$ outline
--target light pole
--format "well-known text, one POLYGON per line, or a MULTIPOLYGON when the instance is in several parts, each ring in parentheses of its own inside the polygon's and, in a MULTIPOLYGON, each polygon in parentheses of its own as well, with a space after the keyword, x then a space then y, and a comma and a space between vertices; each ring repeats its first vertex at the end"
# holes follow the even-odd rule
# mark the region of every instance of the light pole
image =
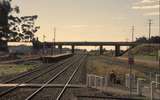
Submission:
POLYGON ((46 36, 44 34, 43 36, 43 55, 45 55, 45 40, 46 36))
POLYGON ((54 53, 55 46, 56 36, 56 27, 54 27, 54 36, 53 41, 52 52, 52 56, 54 53))
MULTIPOLYGON (((159 46, 159 47, 158 51, 159 49, 158 54, 159 68, 159 75, 160 73, 160 45, 159 46)), ((160 0, 159 1, 159 37, 160 35, 160 0)), ((159 42, 160 43, 160 39, 159 42)))
POLYGON ((134 34, 135 28, 133 24, 132 29, 132 42, 134 42, 134 34))
POLYGON ((153 20, 149 19, 149 40, 150 42, 151 34, 151 29, 152 21, 153 20))
MULTIPOLYGON (((160 0, 159 1, 159 37, 160 35, 160 0)), ((159 40, 159 42, 160 42, 160 41, 159 40)), ((160 48, 159 47, 159 49, 160 49, 160 48)))

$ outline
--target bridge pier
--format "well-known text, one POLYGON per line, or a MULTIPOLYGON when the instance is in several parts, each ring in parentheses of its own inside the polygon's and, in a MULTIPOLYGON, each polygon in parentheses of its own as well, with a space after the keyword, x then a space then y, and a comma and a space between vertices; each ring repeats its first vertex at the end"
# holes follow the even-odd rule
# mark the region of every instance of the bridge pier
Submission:
POLYGON ((120 45, 115 45, 115 54, 116 58, 118 56, 120 56, 120 45))
POLYGON ((103 55, 103 45, 100 45, 100 55, 103 55))
POLYGON ((58 45, 59 53, 62 53, 62 45, 58 45))
POLYGON ((74 54, 75 50, 75 46, 73 44, 72 46, 72 54, 74 54))

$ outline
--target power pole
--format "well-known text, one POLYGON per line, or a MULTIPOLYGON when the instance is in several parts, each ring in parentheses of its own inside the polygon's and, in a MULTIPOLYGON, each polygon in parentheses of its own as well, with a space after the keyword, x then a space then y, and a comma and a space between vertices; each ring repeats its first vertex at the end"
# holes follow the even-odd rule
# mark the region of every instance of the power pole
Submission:
MULTIPOLYGON (((56 41, 56 27, 54 27, 54 44, 56 41)), ((54 45, 55 47, 55 44, 54 45)))
POLYGON ((55 47, 56 35, 56 27, 54 27, 54 36, 53 40, 53 44, 52 48, 53 46, 52 50, 52 54, 53 56, 55 47))
POLYGON ((151 37, 151 29, 152 21, 153 20, 149 19, 149 41, 151 37))
MULTIPOLYGON (((159 37, 160 35, 160 0, 159 1, 159 37)), ((160 42, 160 41, 159 40, 159 42, 160 42)), ((159 49, 160 49, 160 48, 159 47, 159 49)))
POLYGON ((134 42, 134 34, 135 28, 133 24, 132 29, 132 42, 134 42))
MULTIPOLYGON (((159 55, 160 49, 160 44, 159 46, 158 51, 158 55, 159 67, 159 75, 160 73, 160 53, 159 55)), ((159 37, 160 35, 160 0, 159 1, 159 37)), ((159 42, 160 43, 160 39, 159 42)), ((160 87, 159 88, 160 90, 160 87)))
POLYGON ((45 40, 46 36, 44 34, 43 36, 43 54, 45 54, 45 40))

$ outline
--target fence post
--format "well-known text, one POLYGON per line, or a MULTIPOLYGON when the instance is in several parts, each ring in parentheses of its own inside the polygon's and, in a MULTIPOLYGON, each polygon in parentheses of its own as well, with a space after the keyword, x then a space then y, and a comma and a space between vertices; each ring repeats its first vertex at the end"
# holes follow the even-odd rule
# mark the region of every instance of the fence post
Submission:
POLYGON ((126 74, 125 81, 125 85, 128 89, 130 86, 130 75, 128 74, 126 74))
POLYGON ((150 85, 150 100, 153 100, 154 96, 153 98, 153 82, 151 82, 150 85))
POLYGON ((100 87, 103 88, 103 77, 101 77, 100 80, 100 87))
POLYGON ((143 82, 146 80, 142 78, 138 78, 137 81, 137 95, 142 96, 142 90, 143 82))
POLYGON ((87 87, 90 87, 90 76, 91 75, 87 74, 87 82, 86 83, 87 87))
POLYGON ((97 77, 98 76, 94 75, 94 86, 96 89, 97 85, 97 77))
POLYGON ((105 87, 108 86, 108 76, 106 74, 104 77, 104 85, 105 87))
POLYGON ((156 88, 158 88, 158 84, 160 81, 160 74, 156 74, 156 88))

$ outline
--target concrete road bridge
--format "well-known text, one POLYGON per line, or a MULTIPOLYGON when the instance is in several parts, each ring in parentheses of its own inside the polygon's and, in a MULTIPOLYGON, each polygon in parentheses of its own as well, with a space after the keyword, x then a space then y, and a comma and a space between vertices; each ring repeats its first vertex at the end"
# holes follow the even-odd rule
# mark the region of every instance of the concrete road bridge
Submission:
POLYGON ((56 43, 50 42, 45 42, 45 46, 46 46, 50 47, 54 45, 55 45, 56 47, 57 45, 61 52, 63 46, 71 46, 72 50, 72 53, 76 52, 75 51, 75 47, 78 46, 99 46, 100 48, 100 53, 102 56, 103 52, 103 46, 114 46, 115 48, 115 56, 120 56, 121 54, 120 50, 121 51, 120 47, 123 46, 129 46, 131 48, 136 47, 134 46, 138 45, 138 43, 132 42, 54 42, 56 43))

